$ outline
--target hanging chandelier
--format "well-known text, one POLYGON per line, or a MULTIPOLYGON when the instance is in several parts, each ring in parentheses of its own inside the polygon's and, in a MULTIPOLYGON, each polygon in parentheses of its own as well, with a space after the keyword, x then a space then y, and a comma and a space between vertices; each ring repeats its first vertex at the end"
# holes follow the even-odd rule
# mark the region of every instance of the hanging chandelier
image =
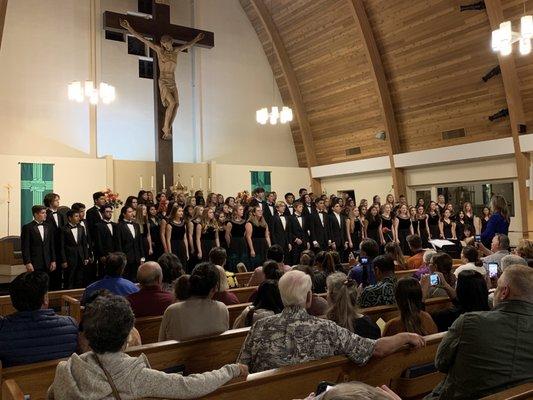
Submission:
POLYGON ((85 98, 88 98, 90 104, 95 105, 101 100, 103 104, 108 104, 115 100, 116 94, 114 86, 101 82, 98 89, 95 87, 93 81, 85 81, 83 85, 81 81, 73 81, 68 86, 68 98, 72 101, 83 102, 85 98))
POLYGON ((278 106, 273 106, 269 112, 268 108, 262 108, 256 111, 256 120, 260 125, 266 125, 268 121, 272 125, 277 125, 278 121, 282 124, 293 121, 293 113, 291 108, 283 106, 280 112, 278 106))
POLYGON ((521 55, 526 55, 530 54, 532 46, 530 41, 533 37, 533 15, 525 15, 521 17, 521 29, 520 33, 514 31, 513 33, 511 21, 506 21, 501 23, 499 29, 492 31, 492 43, 491 43, 493 51, 498 52, 503 56, 507 56, 511 54, 513 49, 512 46, 514 42, 519 42, 519 50, 521 55))

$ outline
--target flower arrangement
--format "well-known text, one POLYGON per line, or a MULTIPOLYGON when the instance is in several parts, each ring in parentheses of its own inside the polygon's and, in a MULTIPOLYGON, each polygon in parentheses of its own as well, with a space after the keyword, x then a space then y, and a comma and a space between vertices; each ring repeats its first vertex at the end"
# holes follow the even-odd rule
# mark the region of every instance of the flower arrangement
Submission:
POLYGON ((106 188, 103 192, 105 196, 106 200, 106 203, 112 205, 114 209, 117 209, 124 204, 120 198, 119 199, 119 194, 114 192, 109 188, 106 188))

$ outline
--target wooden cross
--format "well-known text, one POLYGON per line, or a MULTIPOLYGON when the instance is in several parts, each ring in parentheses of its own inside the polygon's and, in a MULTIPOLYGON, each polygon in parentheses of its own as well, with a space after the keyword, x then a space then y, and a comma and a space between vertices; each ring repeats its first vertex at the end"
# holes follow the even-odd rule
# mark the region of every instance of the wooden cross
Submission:
MULTIPOLYGON (((125 29, 120 26, 120 19, 126 19, 134 30, 147 37, 151 37, 154 43, 159 43, 163 35, 168 35, 172 37, 174 42, 180 44, 190 42, 201 32, 205 36, 196 45, 206 48, 214 48, 214 33, 177 25, 170 24, 170 7, 169 0, 152 0, 152 18, 145 18, 141 16, 123 14, 107 11, 103 15, 103 30, 125 33, 125 29)), ((163 140, 160 133, 164 124, 165 108, 161 101, 159 92, 158 77, 159 72, 156 53, 152 52, 154 57, 153 68, 153 81, 156 160, 156 191, 167 190, 163 185, 163 175, 166 179, 167 186, 174 184, 173 173, 173 155, 172 140, 163 140)))

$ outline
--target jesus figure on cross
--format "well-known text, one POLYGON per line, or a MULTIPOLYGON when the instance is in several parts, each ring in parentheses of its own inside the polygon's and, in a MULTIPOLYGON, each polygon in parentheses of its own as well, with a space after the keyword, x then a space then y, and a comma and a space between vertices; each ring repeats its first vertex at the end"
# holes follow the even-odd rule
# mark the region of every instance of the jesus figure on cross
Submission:
POLYGON ((167 35, 162 35, 160 42, 160 46, 145 38, 131 27, 128 21, 124 19, 120 19, 120 25, 125 29, 133 36, 145 44, 151 49, 156 52, 160 74, 159 74, 158 83, 162 105, 166 108, 162 139, 169 140, 172 138, 172 124, 176 116, 179 105, 179 101, 178 90, 174 74, 177 64, 177 57, 179 53, 190 48, 203 39, 204 35, 203 33, 198 34, 193 40, 178 47, 174 47, 172 38, 167 35))

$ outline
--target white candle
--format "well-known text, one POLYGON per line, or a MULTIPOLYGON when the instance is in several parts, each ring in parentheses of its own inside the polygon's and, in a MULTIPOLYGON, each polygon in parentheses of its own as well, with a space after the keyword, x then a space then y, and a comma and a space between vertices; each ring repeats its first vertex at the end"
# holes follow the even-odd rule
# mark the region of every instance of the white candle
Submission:
POLYGON ((211 177, 208 177, 208 191, 212 190, 211 189, 211 177))
POLYGON ((140 188, 142 191, 143 187, 143 181, 142 176, 139 177, 140 188))
POLYGON ((164 173, 163 176, 163 181, 162 179, 163 185, 162 183, 163 189, 162 187, 163 192, 166 191, 166 177, 164 173))
POLYGON ((202 177, 200 177, 199 189, 202 190, 202 189, 203 185, 202 187, 203 182, 202 181, 202 177))
POLYGON ((151 190, 155 189, 154 188, 154 176, 151 176, 151 190))
POLYGON ((191 175, 190 185, 190 189, 193 190, 194 186, 194 177, 195 176, 191 175))

